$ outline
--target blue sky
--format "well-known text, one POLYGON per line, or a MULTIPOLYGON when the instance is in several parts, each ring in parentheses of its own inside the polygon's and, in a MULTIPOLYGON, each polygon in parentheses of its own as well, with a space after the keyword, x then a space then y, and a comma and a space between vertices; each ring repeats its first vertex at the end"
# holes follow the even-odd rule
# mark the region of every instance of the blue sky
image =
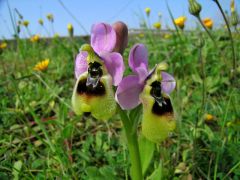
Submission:
MULTIPOLYGON (((158 12, 162 14, 163 29, 167 24, 171 26, 171 21, 166 6, 165 0, 83 0, 61 0, 64 4, 78 20, 87 32, 89 32, 92 24, 99 22, 106 22, 111 24, 116 21, 120 20, 126 23, 131 28, 135 28, 139 27, 141 19, 145 17, 144 9, 147 7, 151 8, 150 23, 152 24, 158 20, 158 12)), ((67 36, 67 24, 72 23, 74 27, 74 31, 76 35, 87 34, 70 15, 65 10, 61 5, 58 0, 8 0, 11 9, 13 12, 15 8, 22 14, 24 18, 30 22, 29 29, 32 34, 40 34, 43 36, 47 36, 46 32, 38 23, 38 19, 42 18, 46 27, 52 36, 54 32, 55 32, 62 36, 67 36), (54 16, 53 30, 48 20, 47 22, 46 15, 51 12, 54 16)), ((11 38, 13 33, 10 16, 7 4, 7 0, 0 0, 0 39, 7 38, 11 38)), ((169 5, 175 18, 176 17, 183 15, 187 16, 187 27, 191 27, 195 25, 196 20, 188 12, 188 0, 168 0, 169 5)), ((215 4, 212 0, 198 0, 202 5, 203 9, 201 13, 201 17, 210 17, 214 19, 215 25, 220 25, 223 21, 215 4)), ((225 10, 229 10, 230 0, 219 0, 225 10)), ((26 30, 21 33, 21 37, 27 37, 27 33, 26 30)), ((239 5, 240 1, 236 0, 236 4, 239 5)))

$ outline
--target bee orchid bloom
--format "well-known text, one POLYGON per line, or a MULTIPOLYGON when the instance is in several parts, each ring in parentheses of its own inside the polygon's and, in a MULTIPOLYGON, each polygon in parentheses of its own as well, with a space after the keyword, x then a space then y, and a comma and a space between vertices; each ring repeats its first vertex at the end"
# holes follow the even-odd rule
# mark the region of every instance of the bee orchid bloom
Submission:
POLYGON ((85 112, 89 112, 97 119, 107 120, 115 113, 116 107, 116 103, 114 99, 114 94, 112 89, 112 85, 117 86, 122 79, 123 73, 125 68, 122 57, 118 52, 112 52, 115 47, 116 43, 116 33, 113 28, 109 25, 104 23, 100 23, 93 26, 91 32, 91 45, 86 44, 81 47, 80 52, 77 57, 75 63, 75 76, 77 80, 74 90, 73 94, 72 99, 73 108, 76 114, 80 115, 85 112))
POLYGON ((147 50, 143 44, 137 44, 130 50, 129 61, 129 66, 134 73, 134 75, 130 75, 122 79, 118 87, 116 92, 115 97, 121 108, 127 110, 137 107, 141 102, 143 105, 143 111, 142 132, 145 137, 154 142, 160 142, 165 139, 170 131, 174 129, 175 125, 173 110, 169 96, 170 93, 172 92, 176 85, 175 79, 168 73, 163 71, 167 69, 167 65, 165 63, 161 63, 155 66, 155 68, 149 72, 148 69, 148 55, 147 50))
MULTIPOLYGON (((130 75, 126 77, 123 78, 119 85, 117 89, 115 98, 121 107, 122 109, 126 109, 127 110, 132 109, 139 105, 141 103, 139 97, 140 94, 143 90, 146 80, 147 79, 149 75, 151 75, 153 70, 150 72, 148 72, 148 54, 147 50, 143 44, 137 44, 131 49, 129 57, 129 66, 134 73, 134 75, 130 75)), ((161 86, 162 90, 164 93, 169 94, 175 87, 175 83, 176 85, 174 78, 169 74, 165 72, 161 72, 162 77, 161 86)))

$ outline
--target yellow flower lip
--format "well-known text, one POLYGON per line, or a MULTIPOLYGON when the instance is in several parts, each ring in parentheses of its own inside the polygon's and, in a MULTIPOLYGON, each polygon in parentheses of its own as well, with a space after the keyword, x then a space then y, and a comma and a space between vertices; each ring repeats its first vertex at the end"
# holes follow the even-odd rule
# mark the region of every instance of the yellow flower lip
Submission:
POLYGON ((43 71, 47 69, 50 61, 49 59, 46 59, 36 64, 33 69, 37 71, 43 71))
POLYGON ((203 23, 205 27, 209 28, 210 30, 213 26, 213 22, 212 19, 208 18, 206 18, 202 20, 203 23))

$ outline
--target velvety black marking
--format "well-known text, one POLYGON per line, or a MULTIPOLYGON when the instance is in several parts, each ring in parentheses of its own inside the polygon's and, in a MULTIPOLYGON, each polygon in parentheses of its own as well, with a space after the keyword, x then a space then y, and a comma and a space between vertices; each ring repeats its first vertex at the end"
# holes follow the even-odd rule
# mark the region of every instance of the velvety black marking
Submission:
POLYGON ((164 102, 165 104, 165 102, 162 95, 161 90, 161 82, 157 81, 155 81, 151 84, 152 88, 150 92, 151 96, 154 97, 155 101, 161 106, 164 102))
POLYGON ((159 106, 159 103, 155 101, 153 106, 152 108, 152 112, 155 114, 159 115, 163 115, 167 113, 172 113, 173 111, 172 105, 170 99, 166 98, 164 98, 165 103, 162 103, 162 106, 159 106))
POLYGON ((82 114, 86 117, 89 117, 91 114, 91 112, 85 112, 82 114))
POLYGON ((173 111, 173 110, 170 99, 162 96, 161 87, 161 82, 157 81, 155 81, 151 84, 152 88, 150 92, 151 96, 155 99, 154 106, 153 104, 152 111, 153 113, 158 115, 162 115, 166 113, 172 113, 173 111))
POLYGON ((103 83, 99 81, 97 86, 94 88, 90 86, 86 86, 87 78, 83 78, 85 79, 80 80, 77 87, 77 93, 81 95, 82 94, 84 94, 96 96, 102 96, 104 95, 106 91, 105 90, 104 84, 103 83))

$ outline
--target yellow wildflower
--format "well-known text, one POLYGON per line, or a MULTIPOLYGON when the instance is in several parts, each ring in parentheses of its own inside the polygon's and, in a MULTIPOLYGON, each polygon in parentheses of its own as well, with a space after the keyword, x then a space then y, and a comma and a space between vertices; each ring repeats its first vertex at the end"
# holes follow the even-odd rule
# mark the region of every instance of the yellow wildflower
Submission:
POLYGON ((157 22, 153 24, 153 27, 157 29, 160 29, 161 27, 161 26, 160 22, 157 22))
POLYGON ((213 23, 212 19, 208 18, 206 18, 202 20, 203 23, 205 27, 210 28, 208 29, 212 29, 213 25, 213 23))
POLYGON ((26 27, 28 27, 29 23, 29 21, 25 20, 21 23, 26 27))
POLYGON ((144 33, 140 33, 137 35, 141 38, 145 37, 144 36, 144 33))
POLYGON ((49 61, 49 59, 46 59, 36 64, 33 69, 37 71, 43 71, 47 69, 49 64, 50 59, 49 61))
POLYGON ((209 114, 205 114, 204 116, 204 120, 207 122, 210 122, 216 119, 215 118, 213 115, 209 114))
POLYGON ((147 7, 146 9, 145 7, 145 12, 147 16, 149 16, 151 11, 151 9, 147 7))
POLYGON ((168 39, 171 38, 171 34, 164 34, 164 39, 168 39))
POLYGON ((54 20, 53 14, 47 14, 47 16, 46 16, 49 21, 51 22, 55 21, 54 20))
POLYGON ((44 23, 42 19, 39 19, 38 22, 40 25, 44 25, 42 24, 44 23))
POLYGON ((32 36, 30 39, 31 42, 38 42, 40 39, 40 35, 36 34, 37 35, 32 36))
POLYGON ((184 29, 186 18, 185 16, 181 16, 177 18, 174 20, 174 22, 179 28, 184 29))
POLYGON ((4 49, 7 48, 7 43, 6 42, 2 42, 1 44, 0 42, 0 49, 4 49))

